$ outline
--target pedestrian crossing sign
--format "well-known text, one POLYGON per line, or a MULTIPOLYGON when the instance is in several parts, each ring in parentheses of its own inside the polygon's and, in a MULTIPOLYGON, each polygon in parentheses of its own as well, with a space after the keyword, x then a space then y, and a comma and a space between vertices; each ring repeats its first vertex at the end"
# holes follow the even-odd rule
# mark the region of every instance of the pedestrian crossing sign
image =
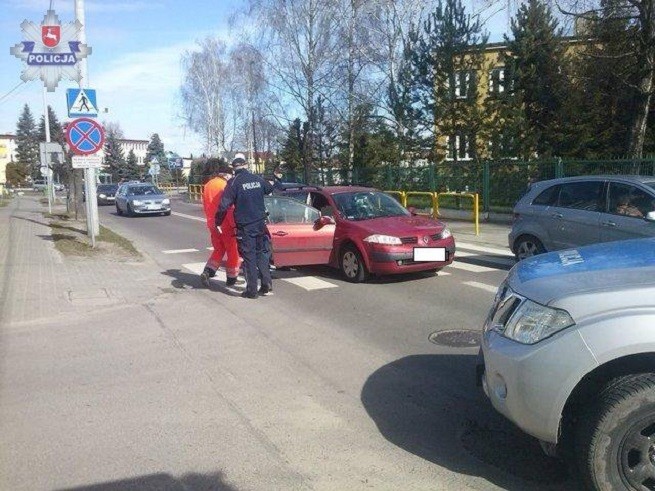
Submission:
POLYGON ((96 98, 96 89, 67 89, 67 95, 68 117, 97 117, 98 113, 96 98))

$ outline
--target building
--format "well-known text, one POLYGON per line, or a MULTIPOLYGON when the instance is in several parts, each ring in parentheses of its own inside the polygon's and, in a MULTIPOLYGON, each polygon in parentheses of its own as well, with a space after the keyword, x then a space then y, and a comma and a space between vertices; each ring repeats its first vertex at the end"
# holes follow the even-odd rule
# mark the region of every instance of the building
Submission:
POLYGON ((137 164, 140 166, 144 166, 146 163, 147 148, 149 144, 149 140, 120 139, 119 142, 123 150, 125 158, 127 158, 130 151, 134 151, 134 153, 137 159, 137 164))
POLYGON ((6 185, 6 170, 7 164, 15 162, 17 160, 16 153, 16 144, 15 135, 9 134, 0 134, 0 194, 3 193, 6 185))

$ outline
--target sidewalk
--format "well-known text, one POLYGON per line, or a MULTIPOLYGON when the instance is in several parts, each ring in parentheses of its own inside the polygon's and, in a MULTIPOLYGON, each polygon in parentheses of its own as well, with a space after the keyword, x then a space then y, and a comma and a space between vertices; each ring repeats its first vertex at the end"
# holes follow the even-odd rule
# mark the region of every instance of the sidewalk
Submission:
POLYGON ((471 221, 465 221, 449 219, 441 219, 445 222, 455 238, 456 244, 459 242, 468 243, 472 243, 497 249, 501 249, 507 252, 507 254, 511 254, 508 243, 508 235, 511 229, 511 225, 507 225, 485 222, 480 222, 479 227, 480 234, 475 236, 475 224, 471 221))
POLYGON ((14 198, 10 204, 0 209, 0 311, 0 324, 8 325, 47 319, 52 320, 59 316, 76 315, 122 304, 142 302, 162 292, 161 288, 170 286, 148 266, 149 259, 125 261, 68 257, 64 260, 60 253, 56 250, 51 235, 50 220, 42 215, 47 210, 33 197, 23 196, 14 198))

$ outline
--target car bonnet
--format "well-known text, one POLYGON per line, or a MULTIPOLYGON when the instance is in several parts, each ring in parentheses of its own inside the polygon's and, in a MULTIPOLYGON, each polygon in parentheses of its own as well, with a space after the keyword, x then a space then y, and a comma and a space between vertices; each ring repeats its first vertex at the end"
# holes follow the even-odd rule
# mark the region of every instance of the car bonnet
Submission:
POLYGON ((544 305, 550 304, 557 299, 572 295, 597 291, 619 290, 655 285, 655 238, 648 238, 606 243, 548 253, 524 260, 513 267, 508 277, 509 286, 516 292, 544 305))

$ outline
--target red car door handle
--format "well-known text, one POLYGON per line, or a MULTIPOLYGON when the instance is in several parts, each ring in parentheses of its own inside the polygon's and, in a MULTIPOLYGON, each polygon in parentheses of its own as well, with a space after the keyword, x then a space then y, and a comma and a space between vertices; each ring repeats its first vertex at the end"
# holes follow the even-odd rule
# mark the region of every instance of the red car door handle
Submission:
POLYGON ((279 231, 275 232, 271 235, 280 236, 284 236, 288 235, 288 233, 283 231, 279 231))

